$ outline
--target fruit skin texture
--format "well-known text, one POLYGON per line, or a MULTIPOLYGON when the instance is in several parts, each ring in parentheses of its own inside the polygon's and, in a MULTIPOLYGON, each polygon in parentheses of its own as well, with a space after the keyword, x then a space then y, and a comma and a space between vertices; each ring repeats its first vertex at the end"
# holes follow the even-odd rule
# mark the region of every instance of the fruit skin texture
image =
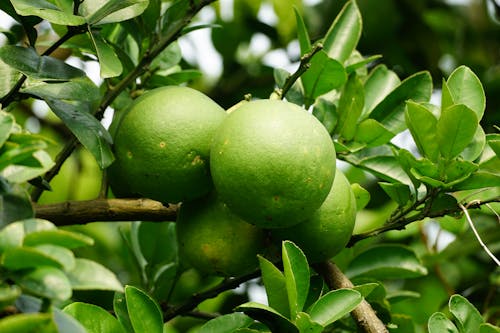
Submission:
POLYGON ((180 257, 192 266, 200 271, 210 275, 228 276, 239 276, 255 270, 258 266, 257 254, 263 253, 265 246, 265 234, 263 230, 247 223, 232 213, 224 203, 217 198, 215 193, 208 196, 194 201, 182 203, 178 215, 176 228, 180 257))
POLYGON ((309 219, 289 228, 272 230, 272 238, 281 241, 285 239, 291 240, 303 250, 310 263, 314 263, 329 259, 334 256, 346 246, 352 234, 354 228, 356 217, 356 203, 354 195, 349 182, 341 171, 337 170, 334 182, 328 196, 322 205, 309 219))
POLYGON ((109 170, 111 188, 115 194, 137 195, 169 203, 190 200, 207 194, 213 187, 208 166, 211 140, 217 128, 227 115, 223 108, 201 92, 187 87, 168 86, 150 90, 137 99, 126 112, 115 127, 114 144, 115 160, 109 170), (124 182, 129 186, 124 189, 124 182))
POLYGON ((329 134, 319 121, 302 108, 294 104, 278 100, 259 100, 246 103, 230 113, 219 128, 214 138, 210 156, 210 167, 215 187, 221 197, 233 211, 245 220, 262 228, 276 228, 290 226, 298 223, 310 216, 322 203, 328 194, 335 174, 335 149, 329 134))

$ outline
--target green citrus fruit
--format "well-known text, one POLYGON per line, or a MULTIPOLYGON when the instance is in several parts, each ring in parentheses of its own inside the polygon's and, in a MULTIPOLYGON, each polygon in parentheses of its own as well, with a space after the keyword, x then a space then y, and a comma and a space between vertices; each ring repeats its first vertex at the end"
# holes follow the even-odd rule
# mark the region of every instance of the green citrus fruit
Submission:
POLYGON ((225 204, 216 197, 215 193, 205 197, 189 202, 182 203, 178 215, 176 227, 180 257, 193 267, 204 273, 223 276, 238 276, 250 272, 258 267, 257 255, 263 252, 265 241, 265 235, 262 229, 247 223, 231 212, 225 204))
POLYGON ((335 174, 335 150, 329 134, 320 122, 305 110, 294 104, 278 100, 259 100, 246 103, 230 113, 219 128, 214 138, 210 156, 210 166, 215 188, 231 210, 248 222, 264 228, 273 228, 284 227, 296 224, 310 216, 322 203, 328 194, 335 174))
POLYGON ((349 182, 341 171, 337 169, 335 178, 329 194, 324 202, 318 210, 307 220, 288 228, 272 230, 272 237, 281 240, 287 239, 292 241, 302 249, 306 255, 310 264, 331 258, 346 246, 352 234, 354 228, 356 216, 356 203, 354 195, 349 182))
POLYGON ((226 115, 225 111, 209 97, 198 91, 187 87, 168 86, 149 91, 137 99, 121 118, 115 127, 114 138, 114 150, 116 159, 109 169, 111 187, 114 193, 134 194, 165 202, 173 203, 196 198, 206 194, 213 188, 209 170, 209 153, 212 137, 226 115), (127 188, 123 189, 125 183, 127 188))

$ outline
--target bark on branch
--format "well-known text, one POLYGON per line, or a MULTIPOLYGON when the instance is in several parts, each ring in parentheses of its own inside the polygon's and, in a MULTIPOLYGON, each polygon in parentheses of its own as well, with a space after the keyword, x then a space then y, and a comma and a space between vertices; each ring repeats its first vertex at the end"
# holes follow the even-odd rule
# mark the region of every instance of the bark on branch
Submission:
POLYGON ((84 201, 69 201, 61 203, 40 205, 35 203, 36 217, 49 220, 59 226, 66 225, 83 224, 96 221, 132 221, 136 220, 155 221, 170 221, 175 220, 177 213, 178 205, 172 205, 165 206, 160 202, 154 200, 141 198, 142 199, 100 199, 84 201))
MULTIPOLYGON (((387 329, 380 319, 377 317, 376 313, 367 301, 363 300, 351 313, 358 326, 363 332, 370 333, 388 333, 387 329)), ((352 283, 332 261, 327 261, 313 266, 315 270, 321 275, 330 289, 349 288, 353 287, 352 283)))

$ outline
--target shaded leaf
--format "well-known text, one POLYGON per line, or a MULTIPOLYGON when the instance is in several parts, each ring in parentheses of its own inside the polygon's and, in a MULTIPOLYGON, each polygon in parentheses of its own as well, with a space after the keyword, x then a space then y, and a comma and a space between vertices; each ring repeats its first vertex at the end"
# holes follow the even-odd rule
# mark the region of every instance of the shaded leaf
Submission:
POLYGON ((299 312, 297 315, 296 321, 295 322, 301 333, 319 333, 323 332, 324 328, 322 325, 312 320, 309 314, 304 312, 299 312))
POLYGON ((84 246, 89 246, 94 244, 93 239, 83 234, 66 230, 58 229, 50 229, 48 230, 40 230, 31 232, 25 236, 24 241, 24 245, 31 246, 39 245, 44 244, 52 244, 60 246, 71 249, 84 246))
POLYGON ((5 142, 9 137, 13 129, 14 129, 15 121, 14 117, 10 114, 3 111, 0 111, 0 147, 2 147, 5 142))
POLYGON ((308 312, 313 320, 324 326, 326 326, 334 322, 350 312, 359 305, 359 304, 363 299, 359 292, 351 289, 338 289, 329 292, 323 296, 309 308, 308 312))
POLYGON ((295 244, 290 241, 284 241, 282 244, 282 256, 284 271, 285 282, 290 310, 290 318, 295 318, 296 314, 302 310, 307 298, 307 294, 309 289, 310 275, 309 266, 305 255, 295 244))
POLYGON ((358 142, 366 143, 367 147, 374 147, 382 145, 390 141, 394 136, 394 134, 388 130, 381 124, 377 121, 373 119, 368 118, 360 122, 357 126, 356 132, 354 136, 354 140, 358 142))
POLYGON ((283 316, 272 308, 268 306, 254 302, 248 302, 243 304, 236 307, 235 311, 243 312, 249 316, 263 323, 270 328, 273 333, 299 333, 298 329, 290 320, 283 316))
POLYGON ((127 20, 142 14, 149 4, 149 0, 86 0, 80 5, 79 10, 80 14, 85 17, 89 25, 119 22, 127 20))
POLYGON ((500 328, 497 326, 493 326, 493 325, 488 323, 484 323, 479 326, 479 333, 500 333, 500 328))
POLYGON ((330 57, 337 60, 341 63, 347 60, 356 47, 362 32, 362 18, 357 5, 355 1, 348 1, 337 16, 326 34, 323 43, 324 49, 330 57))
POLYGON ((285 278, 284 274, 268 260, 262 256, 258 256, 261 271, 261 275, 265 289, 269 306, 271 307, 284 316, 290 316, 290 311, 285 278))
POLYGON ((85 101, 93 104, 100 100, 100 96, 99 88, 87 77, 83 77, 66 82, 55 82, 45 83, 45 82, 34 84, 22 89, 22 92, 34 95, 44 99, 48 98, 73 101, 85 101))
POLYGON ((58 262, 63 269, 66 270, 72 269, 75 265, 75 259, 74 255, 72 251, 64 247, 56 245, 48 244, 39 245, 34 247, 37 250, 49 257, 58 262))
POLYGON ((6 317, 0 320, 0 331, 4 333, 37 332, 44 333, 58 333, 58 330, 52 317, 51 313, 32 313, 28 314, 18 314, 6 317))
POLYGON ((432 161, 437 161, 439 156, 439 147, 437 139, 437 125, 438 119, 434 116, 432 112, 423 105, 409 100, 406 105, 405 120, 409 130, 420 153, 432 161))
POLYGON ((400 206, 404 205, 411 199, 411 194, 409 186, 405 184, 397 183, 393 183, 380 182, 378 183, 386 194, 400 206))
POLYGON ((3 254, 1 262, 4 267, 11 270, 17 270, 21 269, 38 267, 43 266, 49 266, 59 268, 63 268, 60 262, 47 255, 43 252, 35 248, 25 247, 17 247, 15 248, 11 248, 6 250, 3 254))
POLYGON ((115 274, 106 267, 98 263, 91 260, 80 258, 76 258, 74 267, 71 269, 66 271, 66 273, 73 289, 78 290, 102 290, 123 291, 123 287, 121 283, 117 278, 115 274))
POLYGON ((4 178, 0 176, 0 227, 12 222, 33 217, 34 215, 34 210, 29 195, 25 189, 18 185, 10 185, 4 178))
POLYGON ((52 267, 45 266, 33 269, 27 272, 19 273, 14 276, 14 280, 18 285, 32 293, 39 296, 62 301, 69 299, 72 294, 72 289, 69 281, 65 274, 59 269, 52 267))
POLYGON ((335 132, 339 133, 342 137, 348 141, 352 140, 356 132, 358 119, 360 116, 363 109, 364 101, 364 95, 363 84, 357 75, 353 74, 349 78, 345 85, 338 105, 337 112, 339 116, 335 132))
POLYGON ((453 190, 466 190, 479 189, 489 187, 500 187, 500 175, 484 171, 473 172, 469 177, 458 183, 453 185, 453 190))
POLYGON ((359 211, 363 209, 369 202, 371 197, 370 192, 357 183, 353 183, 352 185, 351 183, 351 189, 353 190, 356 201, 356 210, 359 211))
POLYGON ((483 152, 485 148, 486 144, 486 136, 483 128, 479 125, 477 128, 473 138, 469 144, 465 148, 461 153, 460 156, 464 159, 468 161, 473 161, 479 158, 483 152))
POLYGON ((312 114, 320 121, 330 134, 332 134, 338 120, 338 115, 336 111, 336 106, 331 102, 325 99, 321 98, 317 98, 314 104, 313 110, 312 114))
POLYGON ((125 295, 130 321, 135 332, 162 333, 163 331, 163 318, 162 313, 158 305, 149 295, 137 288, 132 286, 126 286, 125 291, 125 295))
POLYGON ((444 158, 449 159, 456 157, 464 150, 474 137, 478 124, 478 119, 475 113, 465 105, 459 104, 450 107, 442 111, 442 113, 437 123, 437 140, 441 154, 444 158))
POLYGON ((6 45, 0 48, 0 59, 7 64, 22 73, 29 77, 36 79, 49 81, 50 80, 62 81, 69 80, 85 76, 85 73, 81 70, 67 64, 63 61, 49 56, 39 56, 34 49, 12 45, 6 45))
POLYGON ((482 119, 486 105, 486 98, 480 79, 466 66, 460 66, 452 72, 447 81, 447 87, 448 87, 450 96, 454 104, 463 104, 475 112, 478 120, 482 119))
POLYGON ((52 2, 45 0, 11 0, 11 2, 18 14, 24 16, 37 16, 46 20, 52 23, 70 26, 77 26, 85 24, 86 20, 81 16, 74 15, 65 11, 58 7, 52 2))
POLYGON ((311 43, 307 29, 307 28, 302 17, 300 13, 296 7, 294 7, 295 18, 296 18, 297 33, 300 49, 301 56, 305 54, 311 50, 311 43))
POLYGON ((116 318, 107 311, 96 305, 79 302, 75 302, 70 304, 63 309, 63 312, 70 315, 79 321, 89 333, 125 333, 125 331, 116 318))
POLYGON ((116 292, 114 293, 113 304, 113 310, 118 320, 121 324, 126 330, 128 332, 133 332, 133 328, 129 318, 126 300, 125 295, 123 292, 116 292))
POLYGON ((21 295, 22 291, 17 285, 2 285, 4 284, 0 285, 0 311, 4 309, 4 307, 13 304, 16 299, 21 295))
POLYGON ((236 330, 240 328, 245 328, 249 326, 253 323, 252 319, 244 314, 240 313, 232 313, 218 317, 207 322, 197 330, 197 333, 232 333, 236 330))
POLYGON ((403 246, 391 244, 375 246, 361 253, 353 259, 348 268, 346 274, 350 277, 362 276, 385 279, 410 278, 423 276, 427 274, 427 269, 421 263, 414 252, 410 249, 403 246))
POLYGON ((7 180, 12 183, 23 183, 33 179, 43 174, 52 168, 54 162, 50 156, 46 151, 42 150, 38 150, 32 154, 31 159, 27 159, 21 162, 21 165, 17 164, 13 164, 9 165, 1 171, 1 175, 7 180), (30 160, 36 161, 35 165, 27 165, 30 160))
POLYGON ((444 314, 440 312, 436 312, 429 318, 428 323, 428 327, 429 333, 459 333, 458 329, 456 327, 444 314))
POLYGON ((484 323, 484 320, 478 310, 464 297, 458 294, 450 296, 449 307, 450 311, 457 320, 460 331, 470 333, 478 333, 480 324, 484 323))

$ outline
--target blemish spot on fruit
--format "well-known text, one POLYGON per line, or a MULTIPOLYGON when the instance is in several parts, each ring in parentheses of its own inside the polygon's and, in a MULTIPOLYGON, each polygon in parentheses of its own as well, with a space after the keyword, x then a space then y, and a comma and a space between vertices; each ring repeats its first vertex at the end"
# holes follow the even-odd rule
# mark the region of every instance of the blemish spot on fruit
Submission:
POLYGON ((312 182, 312 178, 311 177, 307 177, 305 180, 306 183, 311 183, 312 182))
POLYGON ((163 141, 162 140, 159 144, 160 149, 161 148, 165 148, 166 147, 166 143, 163 141))
POLYGON ((204 162, 202 158, 198 155, 196 155, 192 161, 191 163, 193 166, 199 164, 203 164, 204 162))
POLYGON ((273 220, 272 216, 267 216, 264 218, 268 221, 272 221, 273 220))
POLYGON ((280 198, 278 195, 275 195, 273 198, 274 201, 277 202, 281 199, 280 198))
POLYGON ((133 157, 133 153, 130 151, 128 151, 127 154, 126 154, 129 159, 131 159, 133 157))

